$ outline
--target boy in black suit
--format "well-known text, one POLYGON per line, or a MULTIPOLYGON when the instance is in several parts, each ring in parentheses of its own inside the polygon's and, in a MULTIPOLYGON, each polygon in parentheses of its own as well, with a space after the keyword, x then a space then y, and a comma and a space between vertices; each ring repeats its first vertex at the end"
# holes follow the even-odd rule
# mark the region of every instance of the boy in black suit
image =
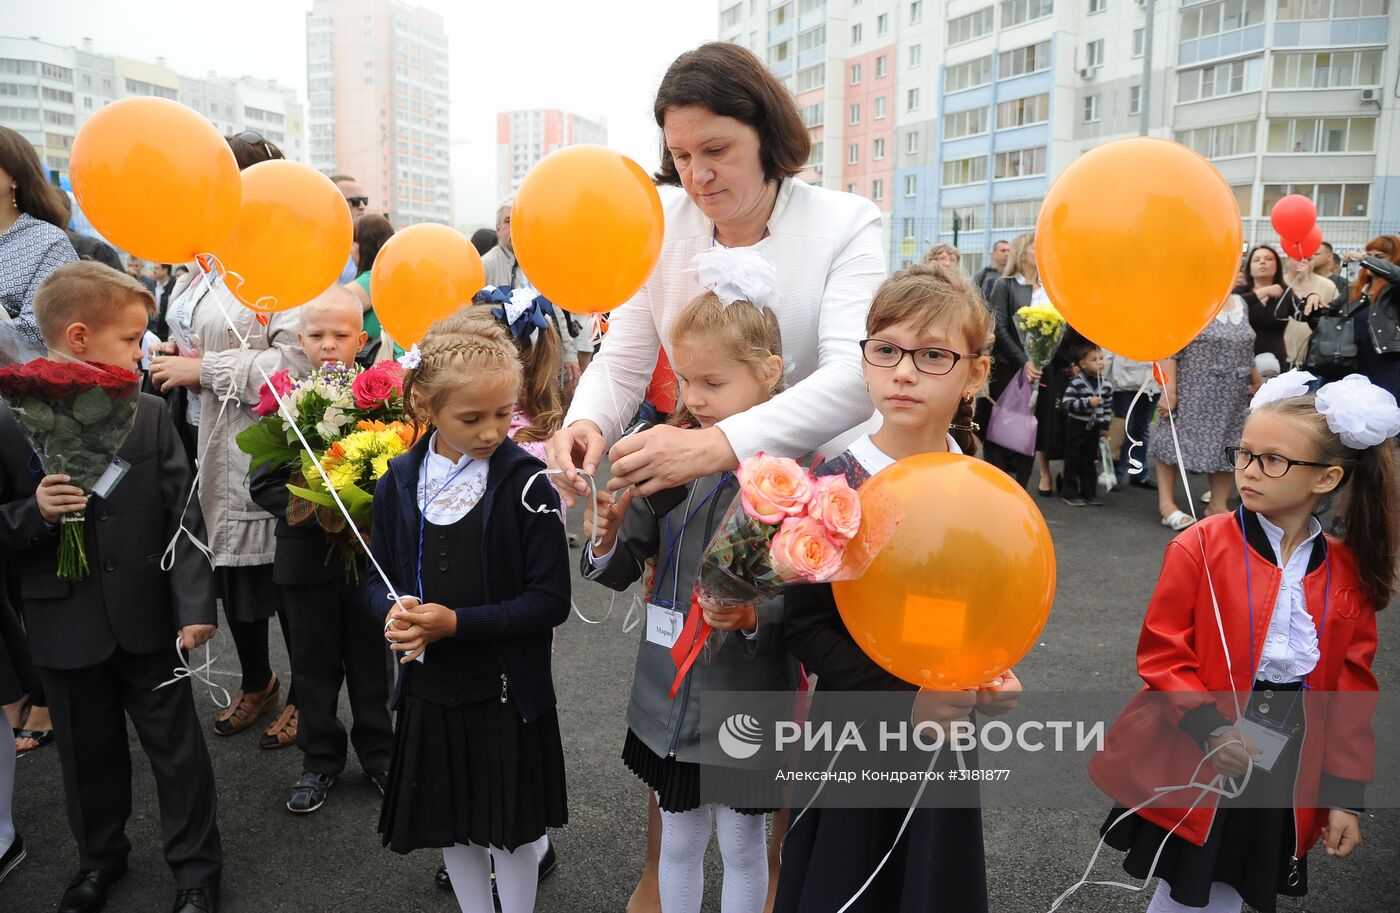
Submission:
MULTIPOLYGON (((130 846, 123 829, 131 811, 131 767, 124 711, 135 726, 156 778, 165 857, 177 881, 175 913, 215 913, 222 865, 213 773, 188 680, 162 687, 180 658, 174 649, 193 650, 216 634, 211 570, 186 536, 178 538, 171 572, 161 571, 162 554, 179 529, 191 484, 191 470, 162 400, 141 393, 131 429, 118 453, 128 470, 104 496, 89 495, 60 475, 39 476, 39 463, 8 407, 0 403, 0 547, 8 551, 25 605, 32 656, 47 692, 54 720, 70 826, 78 845, 81 866, 62 897, 58 913, 92 913, 104 907, 109 886, 125 874, 130 846), (58 578, 58 524, 65 513, 85 512, 85 545, 91 572, 84 580, 58 578)), ((136 279, 97 263, 79 261, 57 269, 38 289, 33 306, 38 326, 54 356, 108 364, 136 371, 142 354, 139 345, 155 300, 136 279)), ((197 534, 203 530, 197 501, 191 499, 184 524, 197 534)))
MULTIPOLYGON (((299 713, 297 743, 304 755, 304 772, 292 788, 286 808, 297 815, 317 811, 347 763, 347 732, 337 715, 341 683, 345 682, 349 694, 353 728, 350 736, 364 773, 382 793, 392 752, 393 734, 389 711, 389 663, 381 622, 369 609, 363 584, 365 575, 374 572, 363 558, 356 559, 359 582, 348 581, 342 555, 332 551, 325 534, 315 525, 292 526, 287 522, 289 469, 261 467, 251 475, 250 492, 255 503, 278 518, 273 573, 291 628, 291 666, 299 713)), ((301 322, 299 341, 314 370, 335 361, 350 367, 366 340, 361 304, 344 287, 336 286, 299 308, 301 322)))

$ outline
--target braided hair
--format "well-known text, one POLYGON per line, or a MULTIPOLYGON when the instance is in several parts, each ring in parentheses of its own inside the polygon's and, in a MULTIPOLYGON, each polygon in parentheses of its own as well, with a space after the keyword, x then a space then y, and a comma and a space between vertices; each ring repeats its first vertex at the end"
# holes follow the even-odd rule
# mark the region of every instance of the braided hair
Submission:
POLYGON ((489 379, 493 383, 506 376, 518 387, 522 380, 522 367, 516 347, 507 330, 487 313, 468 307, 433 323, 419 345, 419 363, 404 374, 403 397, 407 416, 422 429, 431 425, 431 414, 440 408, 452 390, 489 379))

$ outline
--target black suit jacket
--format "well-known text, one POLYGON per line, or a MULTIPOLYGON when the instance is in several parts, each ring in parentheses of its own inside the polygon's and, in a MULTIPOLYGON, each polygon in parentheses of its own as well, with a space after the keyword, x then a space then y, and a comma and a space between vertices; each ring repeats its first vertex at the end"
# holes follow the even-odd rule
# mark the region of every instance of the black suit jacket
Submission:
POLYGON ((335 575, 344 575, 344 565, 340 555, 330 555, 330 543, 318 527, 293 527, 285 520, 290 496, 286 488, 291 470, 287 467, 273 467, 265 464, 252 473, 249 480, 250 496, 257 505, 276 517, 273 581, 277 585, 316 586, 336 583, 335 575))
POLYGON ((990 392, 993 398, 999 397, 1001 393, 1029 358, 1014 325, 1013 316, 1017 310, 1030 305, 1033 294, 1033 287, 1018 282, 1013 278, 996 279, 992 287, 989 303, 995 323, 995 339, 993 349, 993 366, 990 384, 990 392))
MULTIPOLYGON (((0 402, 0 547, 9 553, 11 570, 17 577, 34 664, 57 669, 75 669, 95 665, 110 656, 118 646, 133 655, 172 650, 178 629, 189 624, 216 624, 212 571, 204 556, 182 535, 176 544, 173 570, 161 571, 162 554, 178 530, 192 482, 190 467, 163 401, 141 393, 132 429, 118 453, 131 467, 107 499, 92 496, 86 513, 85 544, 91 573, 85 580, 71 581, 57 578, 58 528, 41 517, 34 495, 44 471, 7 406, 0 402)), ((205 536, 198 498, 189 499, 183 525, 196 536, 205 536)))

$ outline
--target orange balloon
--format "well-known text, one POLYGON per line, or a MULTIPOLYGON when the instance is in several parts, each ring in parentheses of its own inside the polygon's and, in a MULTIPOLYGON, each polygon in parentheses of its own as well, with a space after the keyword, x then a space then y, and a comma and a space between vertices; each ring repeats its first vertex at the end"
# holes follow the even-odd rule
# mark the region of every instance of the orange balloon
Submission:
POLYGON ((1090 340, 1116 353, 1141 362, 1173 356, 1204 329, 1227 299, 1238 271, 1242 240, 1240 216, 1233 192, 1215 166, 1191 149, 1165 139, 1140 137, 1109 142, 1078 157, 1052 184, 1038 217, 1035 251, 1038 270, 1049 297, 1070 324, 1090 340))
POLYGON ((664 219, 660 198, 650 177, 633 160, 603 146, 574 144, 549 154, 526 175, 515 197, 511 219, 513 245, 520 264, 531 285, 553 303, 575 314, 591 314, 609 311, 631 299, 648 280, 659 258, 664 234, 664 219))
POLYGON ((421 223, 397 232, 384 244, 374 261, 371 277, 371 297, 375 313, 396 344, 407 347, 421 340, 433 322, 468 305, 485 284, 485 273, 480 255, 468 239, 459 232, 443 224, 421 223))
POLYGON ((197 254, 210 251, 227 237, 239 212, 241 189, 238 166, 227 143, 211 123, 195 111, 167 98, 133 97, 107 104, 87 119, 74 140, 70 160, 71 179, 77 202, 96 230, 116 247, 147 260, 164 263, 181 263, 193 260, 197 254))
POLYGON ((857 643, 876 664, 913 685, 940 690, 976 688, 997 678, 1028 653, 1047 620, 1054 597, 1056 572, 1053 544, 1046 523, 1024 488, 990 464, 959 454, 929 453, 901 460, 870 479, 859 491, 864 518, 857 546, 869 530, 888 529, 893 517, 899 525, 861 578, 831 584, 840 615, 857 643))
POLYGON ((232 233, 215 251, 225 271, 225 283, 243 305, 262 313, 284 311, 311 300, 337 281, 348 260, 353 238, 352 220, 342 194, 326 176, 303 164, 284 160, 270 160, 253 165, 242 172, 242 204, 232 233))

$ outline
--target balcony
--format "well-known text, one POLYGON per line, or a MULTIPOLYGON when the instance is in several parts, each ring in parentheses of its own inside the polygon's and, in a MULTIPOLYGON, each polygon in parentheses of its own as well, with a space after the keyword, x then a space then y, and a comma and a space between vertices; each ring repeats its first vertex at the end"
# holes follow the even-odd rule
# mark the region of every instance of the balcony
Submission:
POLYGON ((1275 23, 1273 41, 1274 47, 1317 47, 1343 45, 1385 45, 1387 41, 1388 21, 1386 17, 1324 20, 1280 21, 1275 23))
POLYGON ((1263 24, 1180 42, 1178 60, 1178 66, 1186 66, 1210 60, 1228 57, 1260 50, 1264 47, 1265 29, 1263 24))

